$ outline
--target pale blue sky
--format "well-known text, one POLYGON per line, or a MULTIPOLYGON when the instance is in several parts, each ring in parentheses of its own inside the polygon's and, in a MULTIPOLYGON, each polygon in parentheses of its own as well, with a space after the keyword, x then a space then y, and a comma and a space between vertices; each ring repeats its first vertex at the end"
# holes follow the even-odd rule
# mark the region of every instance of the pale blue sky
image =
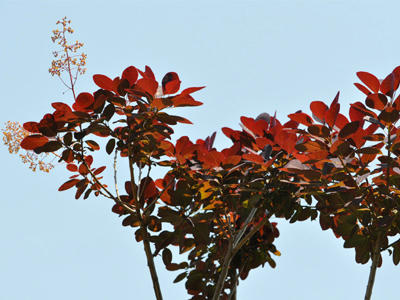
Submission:
MULTIPOLYGON (((160 80, 167 71, 177 71, 185 87, 207 85, 206 89, 197 93, 197 99, 205 103, 202 107, 182 109, 178 111, 195 123, 176 129, 177 136, 188 135, 192 138, 204 137, 224 126, 238 128, 240 115, 255 116, 264 111, 272 113, 276 110, 279 118, 285 121, 286 115, 300 109, 307 111, 311 100, 331 101, 337 90, 341 91, 342 112, 350 102, 364 100, 353 84, 357 70, 369 71, 382 78, 400 63, 400 45, 398 16, 400 5, 398 1, 235 1, 75 1, 27 1, 0 0, 0 87, 2 92, 0 123, 10 120, 25 121, 36 120, 51 109, 50 102, 61 101, 71 102, 69 93, 63 94, 62 84, 47 73, 54 47, 50 39, 56 20, 68 15, 76 32, 74 38, 85 43, 84 51, 88 54, 88 73, 78 81, 78 91, 94 91, 96 87, 91 79, 92 74, 100 73, 113 77, 119 75, 126 66, 133 65, 141 68, 150 65, 160 80)), ((33 173, 14 156, 9 155, 5 147, 0 146, 0 158, 2 167, 1 184, 3 192, 0 203, 0 300, 67 300, 155 299, 141 244, 135 242, 132 229, 122 228, 120 219, 110 211, 112 203, 102 198, 74 201, 73 191, 56 192, 69 174, 62 166, 48 174, 33 173)), ((327 300, 363 299, 369 266, 355 264, 353 250, 343 249, 341 240, 337 240, 330 231, 322 232, 317 221, 289 225, 283 220, 278 220, 281 236, 275 243, 283 255, 277 259, 277 269, 264 268, 255 271, 239 286, 238 299, 327 300)), ((373 299, 398 299, 399 267, 394 267, 390 258, 385 256, 383 268, 378 270, 373 299)), ((179 272, 164 271, 162 262, 157 259, 165 299, 188 299, 183 284, 171 283, 179 272)), ((219 131, 216 145, 223 146, 229 143, 219 131)))

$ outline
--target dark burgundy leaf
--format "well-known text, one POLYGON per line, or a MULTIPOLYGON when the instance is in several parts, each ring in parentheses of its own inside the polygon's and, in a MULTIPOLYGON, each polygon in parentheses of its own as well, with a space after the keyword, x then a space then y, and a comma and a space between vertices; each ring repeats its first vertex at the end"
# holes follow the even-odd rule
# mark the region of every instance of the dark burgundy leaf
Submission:
POLYGON ((341 131, 339 133, 339 137, 343 139, 347 138, 353 134, 357 131, 360 125, 360 122, 358 121, 354 121, 345 125, 341 131))
POLYGON ((106 151, 109 155, 110 154, 113 152, 115 145, 116 141, 115 143, 115 139, 110 139, 107 143, 106 147, 106 151))

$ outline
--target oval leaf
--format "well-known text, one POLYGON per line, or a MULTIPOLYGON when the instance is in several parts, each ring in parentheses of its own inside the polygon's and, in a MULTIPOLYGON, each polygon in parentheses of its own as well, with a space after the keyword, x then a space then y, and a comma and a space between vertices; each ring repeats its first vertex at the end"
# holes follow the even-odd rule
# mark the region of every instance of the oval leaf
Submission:
POLYGON ((71 188, 77 184, 77 183, 81 181, 78 179, 74 179, 70 180, 66 182, 59 187, 58 191, 63 191, 71 188))
POLYGON ((379 110, 383 110, 385 107, 388 101, 386 96, 380 93, 378 94, 373 94, 369 95, 365 101, 365 103, 368 107, 379 110))
POLYGON ((86 141, 86 142, 91 149, 94 150, 99 150, 100 148, 100 147, 97 142, 96 142, 92 140, 90 140, 86 141))
POLYGON ((361 84, 357 83, 354 83, 355 86, 362 92, 366 95, 369 96, 367 95, 371 94, 371 91, 366 88, 366 87, 361 84))
POLYGON ((169 72, 164 76, 162 80, 162 84, 163 94, 165 95, 169 94, 173 94, 179 91, 181 81, 179 80, 179 76, 174 72, 169 72))
POLYGON ((131 86, 136 83, 136 82, 138 78, 138 73, 137 69, 133 66, 130 66, 123 71, 122 75, 122 79, 127 79, 129 83, 130 87, 131 86))
POLYGON ((318 122, 323 123, 325 119, 325 114, 328 109, 328 107, 324 102, 320 101, 314 101, 310 104, 310 108, 314 117, 318 122))
POLYGON ((22 140, 22 141, 20 145, 23 149, 28 150, 33 150, 44 145, 48 142, 48 138, 42 135, 31 135, 26 137, 22 140))
POLYGON ((162 259, 163 261, 166 266, 171 264, 172 258, 172 252, 167 248, 163 250, 162 255, 162 259))
POLYGON ((98 74, 94 75, 93 74, 93 79, 96 85, 105 90, 108 90, 113 91, 113 89, 114 85, 112 80, 108 77, 104 75, 98 74))
POLYGON ((77 108, 80 108, 85 109, 91 106, 94 102, 94 98, 92 94, 84 92, 85 93, 80 93, 77 97, 76 102, 77 108))
POLYGON ((109 155, 110 154, 113 152, 115 145, 115 139, 110 139, 107 143, 106 147, 106 151, 109 155))
POLYGON ((23 124, 23 128, 28 131, 32 133, 39 133, 39 123, 35 122, 27 122, 23 124))
POLYGON ((310 116, 304 113, 301 112, 297 113, 288 115, 289 118, 294 121, 307 126, 311 126, 313 123, 313 122, 310 116))
POLYGON ((358 130, 360 123, 359 121, 354 121, 347 124, 343 127, 339 133, 339 137, 343 139, 344 139, 350 136, 356 132, 358 130))
POLYGON ((372 74, 367 72, 358 72, 356 73, 359 79, 370 89, 375 93, 376 93, 379 91, 380 85, 379 79, 372 74))

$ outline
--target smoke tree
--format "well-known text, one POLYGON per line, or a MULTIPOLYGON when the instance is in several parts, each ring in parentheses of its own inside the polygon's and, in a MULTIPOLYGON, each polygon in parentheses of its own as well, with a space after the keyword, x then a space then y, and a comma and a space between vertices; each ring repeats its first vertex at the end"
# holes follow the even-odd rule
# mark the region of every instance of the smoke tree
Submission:
POLYGON ((11 153, 24 149, 31 167, 48 171, 52 167, 43 162, 46 155, 55 155, 71 174, 59 188, 59 192, 75 188, 75 198, 102 197, 113 201, 112 212, 123 217, 122 225, 134 228, 135 241, 142 242, 156 299, 163 299, 154 259, 161 258, 167 270, 179 272, 173 282, 185 281, 185 286, 191 299, 236 299, 239 280, 245 280, 251 270, 266 265, 275 268, 274 255, 281 255, 273 242, 280 235, 274 218, 283 218, 291 222, 319 219, 322 230, 332 229, 336 237, 344 239, 344 248, 355 248, 355 262, 364 264, 371 260, 371 269, 365 299, 370 299, 376 271, 382 263, 381 251, 389 251, 396 265, 400 260, 400 243, 389 239, 399 233, 399 193, 400 165, 397 157, 400 153, 400 130, 396 123, 399 119, 400 97, 394 97, 400 81, 399 67, 381 81, 371 74, 364 72, 356 73, 362 82, 355 85, 366 95, 365 104, 357 102, 350 106, 348 117, 339 112, 339 93, 329 106, 321 101, 311 102, 312 117, 300 111, 290 115, 288 122, 282 123, 275 117, 263 112, 256 118, 240 117, 242 129, 222 128, 223 134, 231 140, 231 146, 222 150, 214 148, 215 132, 208 137, 191 141, 187 136, 175 137, 173 127, 179 123, 192 124, 188 119, 171 113, 178 107, 195 107, 201 105, 192 95, 204 87, 181 88, 181 80, 176 72, 169 72, 158 82, 149 66, 142 70, 130 65, 116 78, 96 73, 92 78, 99 89, 93 92, 76 92, 75 85, 78 76, 85 73, 86 55, 78 52, 83 43, 68 44, 67 35, 74 32, 65 18, 56 23, 63 28, 53 31, 52 40, 62 49, 53 53, 55 58, 48 72, 60 79, 73 96, 70 103, 52 102, 53 110, 44 114, 41 120, 26 122, 22 127, 15 123, 8 123, 3 138, 11 153), (104 166, 98 165, 93 152, 106 156, 113 171, 113 178, 103 178, 104 166), (127 166, 129 178, 121 178, 116 162, 127 166), (154 179, 152 170, 163 167, 165 175, 154 179), (182 255, 173 257, 174 248, 182 255))
POLYGON ((371 268, 365 296, 366 300, 371 298, 373 284, 377 267, 382 265, 382 251, 389 251, 396 266, 400 260, 400 240, 390 242, 390 238, 400 234, 400 201, 399 197, 400 179, 399 151, 400 147, 400 128, 397 124, 400 110, 400 97, 396 97, 400 79, 400 67, 396 67, 383 81, 368 72, 358 72, 357 75, 363 84, 354 83, 365 95, 364 103, 356 102, 350 105, 348 117, 340 113, 339 92, 329 106, 321 101, 314 101, 310 105, 313 118, 302 112, 289 115, 290 119, 302 125, 297 131, 299 140, 292 160, 282 169, 292 174, 292 183, 300 187, 298 196, 312 196, 319 212, 320 225, 323 230, 331 229, 337 238, 343 238, 345 248, 354 248, 356 262, 364 264, 371 260, 371 268))

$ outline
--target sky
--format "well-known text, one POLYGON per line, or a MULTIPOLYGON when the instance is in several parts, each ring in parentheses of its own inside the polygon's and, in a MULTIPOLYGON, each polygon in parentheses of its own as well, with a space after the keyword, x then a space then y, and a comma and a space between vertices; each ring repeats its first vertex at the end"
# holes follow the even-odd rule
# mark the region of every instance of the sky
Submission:
MULTIPOLYGON (((77 91, 96 91, 91 75, 100 73, 112 77, 119 76, 126 67, 133 65, 141 69, 149 64, 159 81, 166 72, 173 71, 179 74, 183 87, 207 86, 194 97, 205 104, 199 107, 179 109, 179 113, 195 124, 177 127, 176 136, 186 135, 193 139, 204 138, 217 130, 216 145, 221 148, 230 144, 219 129, 223 127, 239 128, 240 116, 255 117, 262 112, 276 113, 279 120, 287 120, 287 115, 300 109, 309 113, 309 103, 317 99, 329 103, 340 89, 342 112, 347 110, 349 103, 364 100, 362 95, 354 86, 357 71, 368 71, 382 78, 400 64, 400 45, 398 15, 400 1, 323 1, 319 0, 285 1, 207 1, 137 1, 102 1, 52 0, 20 1, 0 0, 0 81, 1 95, 0 128, 8 120, 24 122, 38 120, 51 109, 50 103, 58 101, 72 103, 71 96, 57 79, 50 76, 48 70, 55 48, 50 38, 55 22, 65 16, 72 20, 73 38, 85 43, 83 50, 87 55, 87 73, 77 81, 77 91)), ((48 174, 31 172, 15 155, 9 155, 5 146, 0 146, 0 160, 3 170, 0 176, 3 194, 0 201, 0 300, 64 300, 155 299, 142 245, 135 242, 133 230, 121 226, 121 219, 111 212, 112 203, 108 199, 97 198, 75 201, 73 190, 58 192, 58 188, 70 175, 61 164, 48 174)), ((282 256, 276 258, 277 266, 274 270, 267 266, 251 272, 248 278, 238 286, 238 299, 327 300, 361 299, 364 295, 370 266, 356 264, 353 249, 344 249, 342 240, 336 239, 331 231, 322 231, 317 221, 289 224, 284 220, 277 219, 281 235, 275 242, 282 256)), ((378 270, 372 299, 398 299, 397 285, 400 271, 385 253, 383 267, 378 270)), ((165 299, 188 299, 183 283, 171 283, 179 272, 164 271, 161 259, 156 258, 165 299)))

